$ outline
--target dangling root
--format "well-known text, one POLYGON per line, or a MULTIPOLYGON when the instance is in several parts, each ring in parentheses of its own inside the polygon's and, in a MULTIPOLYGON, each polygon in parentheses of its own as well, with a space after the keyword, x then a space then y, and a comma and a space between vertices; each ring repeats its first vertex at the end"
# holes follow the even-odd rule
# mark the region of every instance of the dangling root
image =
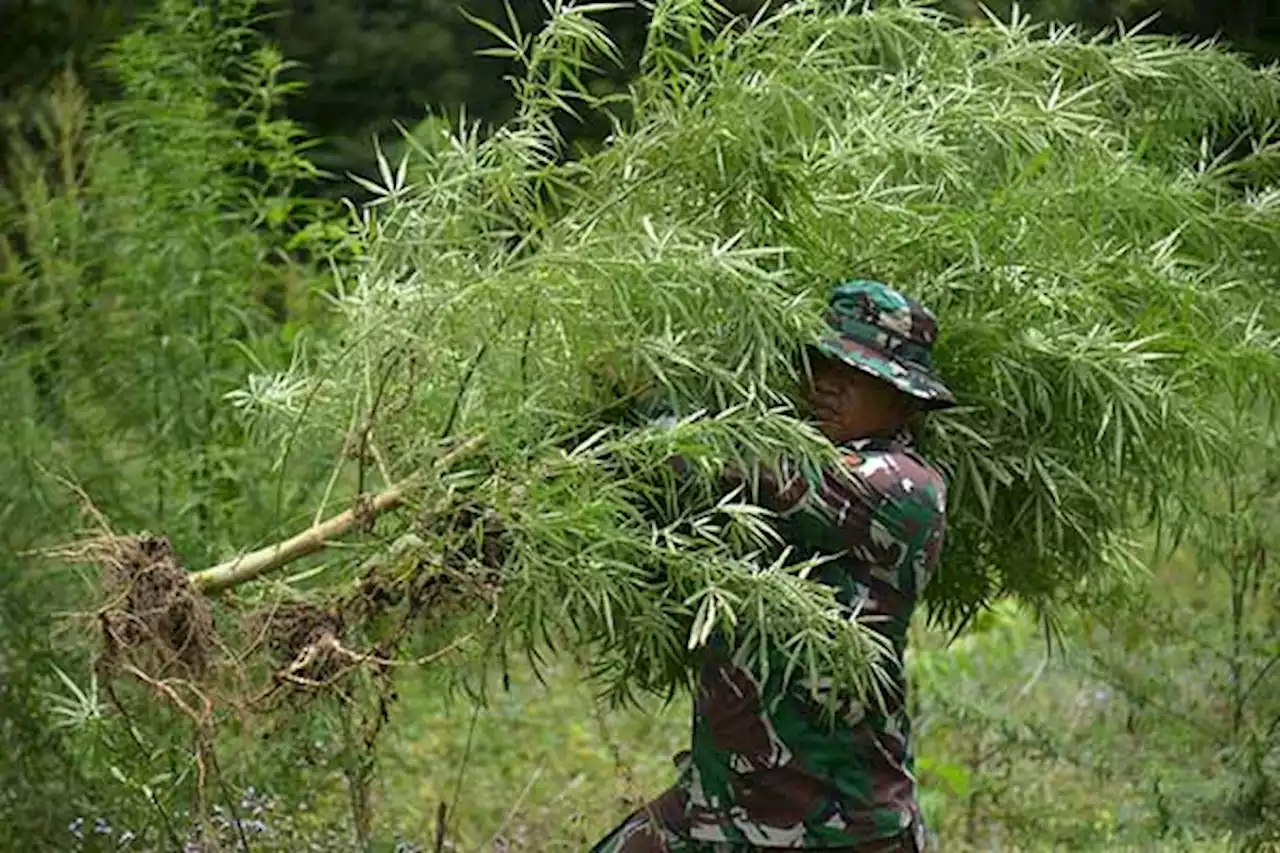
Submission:
POLYGON ((106 518, 80 486, 60 476, 50 474, 78 498, 83 513, 97 528, 94 533, 76 542, 37 551, 41 556, 70 563, 96 563, 101 567, 100 584, 102 604, 94 614, 103 638, 98 665, 151 673, 154 678, 176 677, 197 682, 208 670, 214 649, 219 645, 209 604, 191 583, 166 537, 145 533, 125 537, 114 532, 106 518))

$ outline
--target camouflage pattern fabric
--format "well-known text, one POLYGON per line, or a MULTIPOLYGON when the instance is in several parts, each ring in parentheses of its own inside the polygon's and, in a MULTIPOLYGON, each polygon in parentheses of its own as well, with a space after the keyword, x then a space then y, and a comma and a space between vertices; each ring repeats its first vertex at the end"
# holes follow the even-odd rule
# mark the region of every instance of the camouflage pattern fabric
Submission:
MULTIPOLYGON (((592 849, 591 853, 758 853, 763 849, 740 844, 694 841, 684 835, 684 817, 686 809, 687 795, 679 788, 672 788, 633 813, 592 849)), ((857 847, 833 849, 827 853, 923 853, 924 849, 909 832, 898 837, 857 847)))
POLYGON ((778 513, 779 530, 800 558, 836 555, 812 576, 834 587, 839 601, 889 639, 896 653, 883 706, 868 707, 846 702, 833 717, 822 707, 826 685, 802 683, 781 685, 782 661, 771 666, 765 682, 735 662, 721 637, 714 637, 703 659, 694 706, 691 746, 675 788, 656 802, 662 830, 636 814, 596 848, 597 853, 628 853, 664 849, 694 853, 738 853, 758 849, 809 849, 863 851, 924 849, 924 830, 917 803, 913 753, 902 662, 908 625, 919 596, 937 566, 944 538, 946 493, 942 476, 913 449, 905 432, 895 437, 858 440, 842 447, 843 466, 810 474, 785 464, 775 473, 760 472, 756 502, 778 513), (667 848, 653 846, 659 836, 667 848))
POLYGON ((945 483, 940 473, 914 451, 905 432, 891 439, 861 439, 843 447, 843 466, 810 475, 786 465, 777 474, 762 474, 756 502, 777 512, 784 538, 797 549, 798 558, 841 555, 815 572, 815 579, 835 587, 837 599, 890 640, 895 653, 883 708, 845 703, 833 719, 823 716, 827 685, 802 683, 783 689, 780 659, 762 684, 751 671, 734 663, 731 651, 716 637, 703 661, 695 704, 689 772, 681 785, 688 795, 686 822, 690 839, 745 844, 766 848, 833 849, 892 838, 906 831, 923 831, 917 805, 910 721, 906 712, 906 687, 902 664, 908 625, 918 598, 938 563, 945 531, 945 483))
POLYGON ((935 373, 932 360, 932 348, 937 336, 937 324, 934 315, 920 303, 879 282, 856 280, 839 285, 832 291, 825 320, 831 331, 818 343, 818 349, 825 354, 889 382, 922 402, 926 408, 938 409, 954 406, 956 402, 954 395, 935 373))

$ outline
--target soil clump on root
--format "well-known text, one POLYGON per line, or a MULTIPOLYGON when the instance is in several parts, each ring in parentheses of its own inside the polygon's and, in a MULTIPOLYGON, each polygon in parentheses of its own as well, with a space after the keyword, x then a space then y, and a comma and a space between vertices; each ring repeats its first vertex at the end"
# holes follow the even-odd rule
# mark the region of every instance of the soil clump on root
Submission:
POLYGON ((319 687, 339 674, 345 663, 349 663, 349 653, 345 655, 341 640, 346 626, 344 617, 339 611, 327 609, 305 601, 291 601, 276 605, 270 612, 259 617, 263 621, 270 647, 280 668, 276 674, 298 686, 319 687))
POLYGON ((88 546, 102 567, 103 604, 98 614, 103 634, 102 662, 108 666, 127 658, 139 669, 158 678, 180 675, 198 681, 206 674, 218 644, 210 604, 192 584, 186 571, 180 564, 167 537, 147 535, 105 538, 88 546))

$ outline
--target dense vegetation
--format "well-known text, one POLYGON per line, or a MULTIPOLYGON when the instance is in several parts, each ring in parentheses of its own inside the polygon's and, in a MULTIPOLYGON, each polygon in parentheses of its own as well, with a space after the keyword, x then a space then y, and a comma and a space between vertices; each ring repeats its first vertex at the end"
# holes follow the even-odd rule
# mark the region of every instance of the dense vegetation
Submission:
MULTIPOLYGON (((0 574, 0 816, 25 848, 178 850, 189 838, 233 849, 580 849, 632 801, 664 783, 683 732, 687 657, 713 625, 853 689, 872 689, 875 651, 855 625, 836 630, 823 598, 775 560, 766 523, 743 498, 720 503, 702 489, 725 458, 767 459, 783 447, 828 451, 798 418, 788 388, 826 283, 853 272, 882 276, 924 296, 944 317, 943 369, 968 405, 931 424, 925 442, 952 478, 952 537, 912 659, 929 818, 951 849, 1273 845, 1280 830, 1280 674, 1274 565, 1280 476, 1273 412, 1280 372, 1273 287, 1280 251, 1273 126, 1280 104, 1280 79, 1224 52, 1134 35, 1097 40, 1016 17, 960 25, 914 5, 844 13, 825 4, 791 4, 753 27, 729 27, 701 2, 662 2, 644 30, 591 6, 487 31, 516 75, 495 129, 439 118, 343 190, 375 203, 353 209, 302 194, 317 175, 286 56, 251 25, 256 5, 167 1, 137 12, 107 52, 99 94, 63 75, 28 108, 28 130, 8 151, 2 208, 3 570, 0 574), (357 523, 341 548, 236 584, 211 603, 165 574, 154 612, 116 581, 167 551, 163 542, 101 534, 164 533, 185 566, 201 570, 349 508, 357 523), (683 416, 674 430, 650 429, 616 397, 642 389, 683 416), (657 474, 673 449, 701 463, 688 492, 657 474), (402 488, 409 510, 373 519, 363 499, 402 488), (579 124, 602 128, 608 143, 570 153, 579 124), (38 550, 70 542, 83 525, 99 537, 50 559, 38 550), (167 635, 129 634, 134 620, 167 635)), ((378 104, 360 133, 401 109, 378 104)), ((207 592, 222 585, 223 570, 197 576, 207 592)))
MULTIPOLYGON (((348 170, 363 172, 373 167, 370 140, 376 134, 395 145, 394 119, 412 127, 422 120, 425 106, 453 117, 463 109, 470 117, 491 123, 511 117, 515 105, 505 77, 517 71, 513 62, 476 53, 494 43, 489 34, 471 22, 470 17, 507 24, 506 4, 498 0, 382 0, 376 2, 272 0, 259 6, 253 26, 276 42, 295 65, 286 76, 307 86, 285 108, 319 143, 313 154, 316 163, 336 177, 314 185, 335 196, 352 192, 344 177, 348 170)), ((6 25, 0 28, 0 120, 9 127, 23 125, 30 101, 62 68, 71 67, 95 97, 115 92, 114 79, 97 65, 103 48, 156 6, 156 0, 17 0, 8 6, 6 25)), ((1081 23, 1094 30, 1121 20, 1132 26, 1154 15, 1153 31, 1221 39, 1265 62, 1280 57, 1280 17, 1272 0, 1244 0, 1228 3, 1211 0, 1027 0, 1016 5, 1037 18, 1081 23)), ((624 60, 619 68, 602 67, 588 74, 599 90, 615 89, 634 71, 642 48, 649 4, 626 3, 601 14, 624 60)), ((1010 1, 941 0, 939 9, 980 20, 984 5, 1006 20, 1015 4, 1010 1)), ((546 21, 544 3, 510 3, 521 26, 529 31, 546 21)), ((608 132, 607 122, 564 123, 582 145, 593 145, 608 132)), ((751 14, 764 4, 761 0, 728 0, 721 5, 741 14, 751 14)), ((205 4, 217 14, 221 0, 205 4)))

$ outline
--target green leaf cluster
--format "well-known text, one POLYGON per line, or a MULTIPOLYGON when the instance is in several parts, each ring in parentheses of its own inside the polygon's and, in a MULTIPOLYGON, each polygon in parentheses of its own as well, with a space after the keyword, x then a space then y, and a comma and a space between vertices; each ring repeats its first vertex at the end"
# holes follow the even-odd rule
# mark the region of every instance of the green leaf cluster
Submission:
MULTIPOLYGON (((950 529, 943 567, 928 592, 935 614, 952 623, 1001 594, 1049 609, 1132 567, 1123 536, 1142 513, 1166 513, 1194 495, 1199 477, 1235 439, 1218 414, 1219 391, 1230 384, 1272 400, 1280 377, 1272 286, 1280 251, 1271 120, 1280 97, 1280 79, 1220 50, 1132 32, 1091 38, 1067 26, 1038 27, 1021 16, 960 25, 924 5, 795 3, 744 26, 721 27, 722 9, 698 0, 654 2, 641 70, 605 149, 565 164, 556 111, 604 106, 575 83, 587 62, 612 55, 610 35, 593 17, 604 5, 557 3, 547 28, 511 44, 526 68, 515 119, 488 135, 458 126, 446 146, 423 147, 361 182, 377 198, 353 219, 366 256, 347 270, 336 305, 344 320, 344 345, 249 385, 237 403, 283 441, 337 441, 356 425, 388 482, 421 468, 451 436, 486 435, 486 451, 468 470, 432 483, 423 504, 468 497, 494 509, 510 537, 495 641, 529 649, 543 642, 588 645, 610 690, 666 689, 682 681, 688 655, 714 627, 762 666, 777 653, 811 677, 822 671, 846 689, 869 690, 878 642, 787 562, 746 493, 717 504, 714 480, 725 463, 766 464, 784 452, 817 460, 833 451, 803 420, 794 395, 828 286, 851 275, 886 280, 920 297, 941 316, 940 368, 964 406, 928 422, 923 445, 949 476, 950 529), (617 395, 655 394, 682 419, 668 431, 617 415, 617 395), (665 476, 665 458, 679 452, 691 461, 688 481, 665 476)), ((423 527, 424 559, 441 544, 423 527)))

